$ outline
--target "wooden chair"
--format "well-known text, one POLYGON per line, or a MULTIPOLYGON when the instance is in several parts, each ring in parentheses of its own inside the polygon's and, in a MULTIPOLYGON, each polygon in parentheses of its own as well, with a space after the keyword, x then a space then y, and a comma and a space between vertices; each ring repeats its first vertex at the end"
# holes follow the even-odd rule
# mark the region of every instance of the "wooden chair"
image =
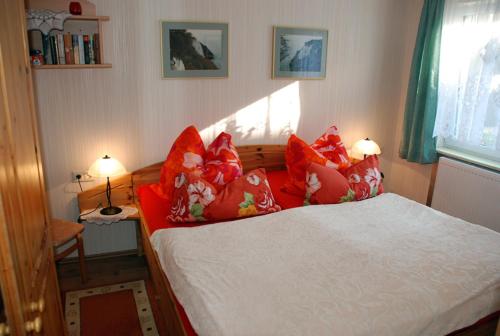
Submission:
POLYGON ((83 284, 87 281, 87 277, 84 256, 84 250, 82 234, 84 230, 84 225, 68 221, 57 219, 52 219, 52 238, 54 250, 54 259, 56 262, 64 258, 76 250, 78 250, 78 254, 80 270, 80 275, 83 284), (76 242, 65 250, 59 253, 57 253, 56 249, 74 238, 76 242))

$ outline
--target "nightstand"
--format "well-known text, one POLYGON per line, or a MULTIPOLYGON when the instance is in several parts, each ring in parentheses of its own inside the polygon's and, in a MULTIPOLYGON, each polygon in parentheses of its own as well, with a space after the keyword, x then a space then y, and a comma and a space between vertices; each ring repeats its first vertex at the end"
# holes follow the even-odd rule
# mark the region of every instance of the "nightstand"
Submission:
MULTIPOLYGON (((135 213, 127 216, 127 217, 117 220, 116 223, 127 221, 134 221, 136 225, 136 232, 137 252, 138 256, 142 256, 143 254, 142 238, 141 231, 141 224, 140 215, 137 210, 135 213)), ((99 213, 99 209, 92 211, 95 209, 86 209, 81 212, 83 214, 93 213, 94 218, 102 218, 103 222, 104 221, 111 216, 102 215, 99 213)), ((124 207, 137 209, 136 204, 128 204, 124 205, 120 205, 120 207, 124 207)), ((86 220, 79 217, 78 222, 83 223, 91 224, 92 222, 86 220)))

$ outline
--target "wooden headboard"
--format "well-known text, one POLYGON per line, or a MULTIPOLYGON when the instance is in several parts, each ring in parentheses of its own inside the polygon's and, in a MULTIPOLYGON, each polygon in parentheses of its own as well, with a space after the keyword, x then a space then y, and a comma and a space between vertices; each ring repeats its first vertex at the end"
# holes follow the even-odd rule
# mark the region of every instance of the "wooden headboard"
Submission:
MULTIPOLYGON (((137 193, 138 187, 145 184, 150 184, 158 182, 160 177, 160 170, 163 162, 159 162, 152 165, 142 168, 130 173, 111 180, 112 192, 112 201, 113 205, 125 205, 134 203, 138 200, 137 193)), ((286 169, 285 160, 285 145, 250 145, 236 147, 243 165, 245 172, 261 167, 269 171, 286 169)), ((106 194, 105 196, 106 185, 103 184, 87 190, 78 194, 78 202, 80 211, 93 209, 100 204, 106 205, 106 194)))

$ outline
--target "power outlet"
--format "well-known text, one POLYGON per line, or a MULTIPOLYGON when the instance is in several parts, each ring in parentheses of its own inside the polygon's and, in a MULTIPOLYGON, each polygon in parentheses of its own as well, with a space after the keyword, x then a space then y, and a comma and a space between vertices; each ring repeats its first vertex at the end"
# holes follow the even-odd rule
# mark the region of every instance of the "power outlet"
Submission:
POLYGON ((94 177, 90 176, 87 172, 82 172, 74 171, 76 172, 72 172, 72 182, 78 182, 77 175, 81 175, 80 182, 91 182, 95 180, 94 177))

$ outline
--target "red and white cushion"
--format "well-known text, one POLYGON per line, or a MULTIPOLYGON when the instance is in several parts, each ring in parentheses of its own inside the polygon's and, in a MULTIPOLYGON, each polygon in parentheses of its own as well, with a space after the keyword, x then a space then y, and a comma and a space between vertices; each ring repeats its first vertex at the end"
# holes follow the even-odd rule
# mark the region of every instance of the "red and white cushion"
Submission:
POLYGON ((288 142, 285 154, 287 168, 289 175, 289 179, 283 188, 283 191, 303 197, 305 193, 305 173, 307 168, 312 161, 321 165, 337 169, 341 172, 345 171, 351 164, 347 152, 340 137, 337 127, 333 125, 310 146, 301 139, 295 135, 291 135, 288 142))
POLYGON ((326 167, 315 163, 311 163, 306 172, 306 193, 304 203, 305 205, 314 204, 335 204, 344 202, 353 201, 355 197, 355 193, 351 188, 346 178, 335 169, 330 167, 326 167))
POLYGON ((204 169, 203 178, 210 182, 218 191, 226 184, 242 176, 243 172, 242 165, 235 147, 232 142, 230 134, 223 132, 208 146, 204 159, 204 169))
POLYGON ((174 179, 181 173, 202 176, 213 185, 214 189, 220 190, 225 184, 230 182, 242 175, 243 171, 241 162, 231 139, 231 135, 223 132, 210 144, 206 150, 198 131, 194 126, 189 126, 182 132, 175 141, 161 169, 160 183, 153 188, 160 196, 166 199, 170 198, 174 190, 174 179))
POLYGON ((379 166, 379 161, 377 155, 372 155, 348 168, 344 173, 344 175, 347 179, 351 188, 355 193, 355 198, 357 201, 376 196, 384 192, 384 188, 382 182, 382 178, 379 166))
POLYGON ((276 203, 265 174, 265 170, 261 168, 253 170, 241 177, 227 184, 219 191, 209 182, 202 177, 192 174, 185 175, 183 172, 176 177, 175 189, 168 218, 172 222, 218 221, 265 214, 275 212, 281 210, 280 206, 276 203))
POLYGON ((193 126, 190 126, 184 129, 174 142, 168 155, 161 168, 160 177, 160 183, 153 188, 156 193, 163 198, 169 199, 174 189, 174 178, 180 173, 186 173, 195 172, 200 175, 204 166, 204 162, 203 158, 205 154, 205 147, 197 129, 193 126))
POLYGON ((288 141, 285 153, 286 164, 289 177, 287 182, 283 188, 284 191, 304 198, 305 191, 306 168, 313 162, 323 166, 329 166, 334 168, 338 167, 334 163, 330 161, 321 154, 315 150, 301 139, 295 135, 291 135, 288 141))
POLYGON ((341 139, 338 129, 334 124, 327 129, 327 131, 312 144, 311 147, 332 162, 337 165, 337 169, 341 172, 347 168, 351 165, 347 151, 341 139))

